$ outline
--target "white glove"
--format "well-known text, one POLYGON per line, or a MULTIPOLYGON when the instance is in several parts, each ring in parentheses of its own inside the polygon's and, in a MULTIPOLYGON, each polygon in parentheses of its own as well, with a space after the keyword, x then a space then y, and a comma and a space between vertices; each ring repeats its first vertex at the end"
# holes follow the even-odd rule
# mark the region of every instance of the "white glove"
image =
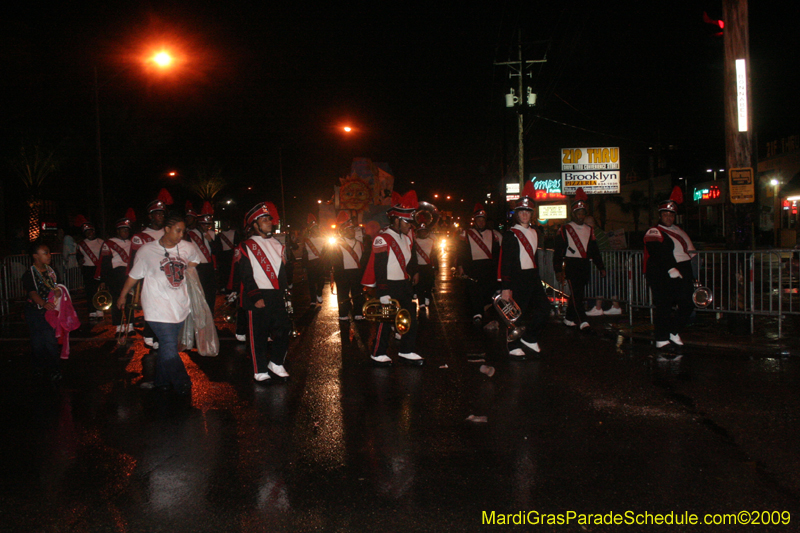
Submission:
POLYGON ((227 302, 230 303, 234 302, 237 298, 238 297, 238 293, 236 292, 233 292, 229 293, 226 299, 227 302))
POLYGON ((678 278, 682 278, 682 276, 679 270, 678 269, 673 267, 668 272, 670 278, 674 279, 678 278))
POLYGON ((387 305, 391 303, 391 297, 388 295, 384 296, 381 296, 380 299, 380 303, 383 304, 387 305))

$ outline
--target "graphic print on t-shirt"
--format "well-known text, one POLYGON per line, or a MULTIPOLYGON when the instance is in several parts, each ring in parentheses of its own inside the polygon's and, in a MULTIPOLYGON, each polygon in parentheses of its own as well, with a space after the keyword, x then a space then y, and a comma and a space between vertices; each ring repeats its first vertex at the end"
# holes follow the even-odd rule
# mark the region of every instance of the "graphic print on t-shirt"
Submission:
POLYGON ((179 259, 165 258, 160 261, 160 268, 164 273, 168 280, 171 288, 176 289, 180 287, 184 279, 185 275, 186 264, 179 259))

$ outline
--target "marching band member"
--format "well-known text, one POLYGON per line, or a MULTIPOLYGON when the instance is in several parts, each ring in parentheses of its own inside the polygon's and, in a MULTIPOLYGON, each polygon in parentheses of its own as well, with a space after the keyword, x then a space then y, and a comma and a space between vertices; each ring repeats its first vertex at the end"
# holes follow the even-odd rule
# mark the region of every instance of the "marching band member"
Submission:
POLYGON ((430 228, 421 225, 416 234, 413 245, 419 269, 419 282, 416 287, 416 292, 418 299, 420 309, 426 308, 431 304, 432 292, 435 280, 435 270, 437 270, 439 261, 438 252, 434 240, 430 234, 430 228))
POLYGON ((238 271, 241 279, 243 303, 248 315, 250 348, 254 366, 254 380, 259 381, 267 381, 273 376, 283 379, 290 377, 284 366, 287 354, 291 325, 285 304, 285 294, 287 286, 285 263, 285 248, 273 235, 273 229, 279 222, 277 210, 272 202, 262 202, 253 207, 246 215, 246 224, 253 229, 253 235, 240 244, 238 251, 240 255, 238 271), (268 358, 267 353, 271 347, 271 352, 268 358))
POLYGON ((323 259, 323 255, 325 244, 325 239, 321 234, 316 218, 313 214, 309 214, 307 220, 307 227, 302 255, 303 262, 307 277, 311 306, 312 307, 322 303, 322 295, 324 287, 324 277, 325 273, 323 259))
POLYGON ((128 293, 142 279, 141 302, 145 320, 158 337, 159 347, 156 362, 155 382, 139 385, 145 388, 156 388, 165 390, 171 387, 179 394, 191 393, 191 380, 180 357, 178 349, 178 337, 185 321, 190 312, 190 303, 185 274, 186 270, 195 266, 201 261, 196 249, 183 240, 185 225, 183 219, 178 215, 171 215, 164 221, 164 233, 159 239, 145 243, 139 249, 126 281, 118 296, 117 309, 124 309, 128 293))
MULTIPOLYGON (((102 239, 97 238, 95 227, 85 219, 82 215, 78 215, 75 222, 81 224, 81 228, 84 238, 78 244, 78 253, 87 301, 91 301, 98 288, 100 280, 101 250, 103 243, 102 239)), ((102 310, 90 311, 88 317, 103 318, 104 314, 102 310)))
MULTIPOLYGON (((126 216, 116 221, 116 237, 106 240, 101 249, 102 279, 112 294, 119 294, 126 280, 128 271, 130 267, 130 253, 132 244, 130 238, 131 223, 135 220, 135 214, 132 209, 128 209, 126 216)), ((122 331, 122 310, 112 305, 112 323, 118 333, 122 331)), ((133 323, 129 322, 125 329, 129 332, 134 332, 133 323)))
MULTIPOLYGON (((237 302, 237 311, 235 331, 235 337, 238 342, 246 342, 247 338, 248 322, 247 312, 244 307, 243 296, 243 287, 241 282, 241 278, 238 274, 239 262, 241 259, 241 254, 237 245, 232 259, 230 272, 227 285, 227 289, 229 292, 228 298, 234 298, 237 302)), ((244 230, 244 238, 247 239, 252 235, 252 226, 247 226, 244 230)))
POLYGON ((491 298, 496 289, 497 262, 502 244, 502 237, 498 231, 487 228, 487 215, 482 205, 478 203, 474 206, 473 221, 473 227, 461 233, 460 240, 457 251, 457 276, 467 276, 475 280, 468 283, 468 295, 474 324, 478 325, 482 323, 485 307, 491 304, 491 298))
POLYGON ((693 283, 694 279, 691 260, 695 253, 695 248, 689 236, 675 224, 677 205, 683 202, 682 190, 676 185, 669 199, 659 203, 659 224, 648 230, 644 237, 645 249, 645 271, 648 284, 651 288, 654 306, 655 346, 659 349, 665 348, 671 343, 682 347, 683 342, 680 336, 693 310, 692 296, 694 291, 693 283))
MULTIPOLYGON (((405 194, 387 212, 390 224, 374 238, 371 255, 361 283, 368 287, 375 287, 381 304, 389 304, 392 298, 398 300, 401 308, 409 311, 411 318, 410 330, 400 338, 398 350, 399 359, 413 365, 423 365, 424 359, 415 353, 418 324, 416 316, 416 306, 413 301, 413 285, 418 282, 417 264, 410 235, 414 212, 418 205, 416 193, 412 190, 405 194)), ((390 366, 393 362, 386 353, 391 335, 390 324, 380 322, 374 347, 370 358, 376 366, 390 366)))
POLYGON ((525 360, 524 346, 536 353, 540 352, 538 341, 551 309, 550 303, 545 293, 540 277, 536 257, 538 245, 538 235, 536 230, 531 224, 535 207, 535 191, 531 182, 527 182, 514 210, 515 223, 504 236, 499 267, 499 278, 502 288, 501 297, 505 300, 515 300, 523 313, 518 322, 527 326, 521 338, 508 344, 509 355, 512 359, 525 360))
POLYGON ((562 225, 555 239, 555 248, 553 256, 553 267, 559 282, 563 284, 565 279, 569 281, 570 293, 564 324, 571 327, 580 324, 579 329, 583 331, 591 331, 587 318, 584 299, 586 286, 590 279, 590 261, 593 261, 600 272, 601 277, 605 277, 606 273, 602 258, 594 234, 593 228, 585 222, 587 214, 587 202, 588 198, 582 188, 578 187, 572 207, 573 221, 562 225), (562 260, 565 268, 562 273, 562 260))
POLYGON ((330 248, 330 257, 336 285, 340 321, 348 321, 352 303, 353 316, 355 320, 363 320, 362 311, 364 300, 364 293, 361 283, 364 267, 369 254, 362 241, 357 240, 355 230, 356 224, 347 211, 341 211, 337 218, 337 228, 339 236, 330 248))
MULTIPOLYGON (((164 234, 164 221, 167 206, 173 204, 173 200, 167 189, 162 189, 159 193, 158 198, 148 203, 146 207, 148 214, 148 226, 138 233, 134 234, 131 240, 130 262, 129 260, 128 271, 133 266, 137 252, 143 245, 151 242, 158 241, 164 234)), ((145 345, 157 349, 158 345, 157 340, 154 333, 146 320, 143 335, 145 345)))
POLYGON ((218 267, 220 274, 220 278, 226 284, 230 277, 234 252, 240 241, 236 230, 231 224, 229 220, 222 220, 222 231, 219 232, 217 241, 218 245, 217 249, 218 267))
POLYGON ((193 210, 187 211, 186 220, 194 218, 195 224, 193 228, 189 228, 187 223, 187 233, 188 239, 196 245, 201 255, 201 261, 197 268, 197 271, 208 307, 212 315, 214 314, 216 298, 216 276, 215 269, 216 259, 212 252, 212 243, 208 237, 208 233, 213 225, 213 215, 209 212, 213 210, 209 202, 205 202, 200 215, 192 217, 189 213, 193 213, 193 210))

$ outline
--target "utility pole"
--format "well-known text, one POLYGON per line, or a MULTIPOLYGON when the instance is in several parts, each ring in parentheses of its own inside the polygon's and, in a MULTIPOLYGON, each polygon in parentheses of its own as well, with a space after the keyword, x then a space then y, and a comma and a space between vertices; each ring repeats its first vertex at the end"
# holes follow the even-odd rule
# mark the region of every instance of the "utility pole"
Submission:
POLYGON ((518 33, 518 57, 516 61, 497 62, 493 63, 498 66, 507 66, 509 69, 509 78, 518 77, 517 92, 515 95, 513 87, 510 93, 506 94, 506 107, 516 107, 518 115, 517 121, 518 125, 518 173, 520 194, 524 186, 524 118, 523 113, 525 105, 533 107, 536 102, 536 94, 532 92, 532 88, 528 87, 527 93, 525 90, 525 77, 531 78, 532 74, 528 70, 531 65, 537 63, 546 63, 546 57, 539 60, 523 60, 522 41, 521 29, 518 33))
MULTIPOLYGON (((726 149, 726 163, 730 179, 731 169, 753 169, 751 176, 754 183, 757 172, 757 156, 754 158, 754 129, 752 117, 752 100, 750 82, 750 73, 748 0, 723 0, 723 20, 725 24, 723 36, 724 54, 725 145, 726 149)), ((734 247, 745 243, 733 242, 739 233, 735 230, 744 223, 744 215, 749 211, 755 217, 755 202, 748 206, 736 204, 730 206, 736 216, 728 217, 733 230, 726 233, 730 236, 728 245, 734 247)), ((748 228, 739 227, 750 232, 750 248, 754 246, 753 219, 748 228)))

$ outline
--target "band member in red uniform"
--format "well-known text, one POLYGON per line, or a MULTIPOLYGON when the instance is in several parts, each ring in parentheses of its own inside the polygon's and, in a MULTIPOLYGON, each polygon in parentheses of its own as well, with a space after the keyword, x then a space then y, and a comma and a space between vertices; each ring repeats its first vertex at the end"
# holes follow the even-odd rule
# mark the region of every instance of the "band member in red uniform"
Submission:
MULTIPOLYGON (((78 243, 77 248, 78 261, 81 265, 81 270, 84 282, 84 287, 87 299, 90 301, 97 291, 100 281, 101 250, 103 243, 102 239, 97 238, 95 227, 85 219, 82 215, 77 215, 76 222, 81 222, 81 228, 84 238, 78 243)), ((102 310, 91 311, 91 305, 90 307, 89 317, 98 318, 103 318, 104 314, 102 310)))
POLYGON ((311 308, 322 303, 322 295, 324 287, 324 276, 325 274, 324 263, 325 238, 322 236, 315 215, 309 214, 307 220, 307 228, 303 243, 302 259, 306 272, 310 298, 310 302, 311 308))
POLYGON ((222 231, 219 232, 217 239, 217 263, 221 281, 223 286, 227 285, 231 271, 234 253, 240 242, 240 237, 235 229, 232 225, 229 220, 222 220, 222 231))
POLYGON ((659 225, 649 229, 644 238, 646 278, 652 292, 654 306, 655 346, 659 349, 666 349, 671 343, 677 346, 684 345, 680 335, 688 321, 693 309, 692 297, 694 290, 694 278, 691 262, 695 249, 691 239, 684 231, 675 224, 678 204, 682 203, 683 197, 680 187, 675 187, 670 197, 659 205, 659 225))
POLYGON ((369 255, 369 250, 365 250, 363 242, 357 240, 355 232, 356 224, 347 211, 341 211, 337 218, 337 228, 339 235, 334 244, 329 248, 330 252, 329 256, 333 270, 337 293, 339 313, 339 321, 348 321, 351 309, 355 320, 363 320, 362 311, 364 300, 364 294, 361 282, 365 265, 369 255))
MULTIPOLYGON (((208 233, 213 226, 213 215, 207 212, 211 209, 210 203, 206 202, 203 208, 205 212, 195 217, 196 221, 195 227, 187 230, 188 239, 196 245, 201 255, 201 261, 197 268, 197 272, 201 283, 205 298, 212 315, 214 314, 216 297, 216 276, 215 269, 216 259, 212 252, 212 243, 208 237, 208 233)), ((187 219, 190 218, 187 213, 187 219)))
MULTIPOLYGON (((229 293, 228 298, 234 298, 237 302, 237 314, 235 332, 235 337, 238 342, 246 342, 246 337, 249 325, 247 312, 244 307, 243 296, 243 289, 240 276, 238 275, 239 263, 242 256, 238 244, 233 256, 230 273, 227 286, 229 293)), ((253 234, 252 225, 244 227, 244 238, 245 240, 253 234)))
POLYGON ((522 311, 518 324, 526 326, 524 334, 516 341, 508 343, 509 355, 512 359, 526 359, 524 347, 536 353, 540 352, 539 338, 551 310, 551 305, 546 295, 540 278, 536 255, 538 244, 538 233, 531 225, 535 208, 535 192, 532 182, 527 182, 515 208, 514 215, 515 223, 504 236, 499 268, 503 299, 507 300, 514 299, 522 311))
POLYGON ((289 375, 284 366, 287 354, 291 325, 285 303, 285 294, 287 287, 285 268, 285 248, 273 235, 273 229, 279 222, 277 210, 271 202, 262 202, 253 207, 246 215, 246 224, 253 228, 253 235, 244 241, 240 246, 239 272, 243 289, 244 306, 247 311, 249 320, 249 341, 254 367, 254 380, 265 381, 274 378, 287 379, 289 375))
MULTIPOLYGON (((158 241, 164 234, 164 221, 167 206, 172 205, 173 201, 172 197, 166 189, 162 189, 159 193, 158 198, 147 204, 146 209, 148 213, 148 225, 140 232, 135 234, 131 240, 131 256, 129 264, 129 270, 133 265, 138 249, 150 242, 158 241)), ((145 345, 154 348, 158 348, 158 344, 154 333, 146 320, 143 335, 145 345)))
POLYGON ((562 225, 555 239, 555 248, 553 256, 553 267, 560 283, 564 283, 564 278, 568 280, 571 293, 569 299, 564 324, 571 327, 580 324, 580 331, 591 331, 587 318, 585 307, 585 289, 590 279, 590 261, 593 261, 600 272, 601 277, 605 277, 606 272, 597 242, 592 227, 584 223, 587 215, 587 202, 588 198, 582 188, 578 187, 572 207, 573 220, 566 224, 562 225), (562 272, 562 260, 564 265, 564 272, 562 272))
MULTIPOLYGON (((101 249, 102 273, 102 280, 109 287, 109 291, 114 295, 119 295, 126 280, 130 265, 130 252, 132 244, 130 238, 131 223, 136 219, 133 210, 129 209, 126 216, 116 221, 116 236, 105 241, 101 249)), ((116 327, 116 331, 120 333, 122 326, 122 311, 116 306, 112 306, 112 325, 116 327)), ((124 327, 129 333, 134 330, 132 321, 124 327)), ((129 300, 126 305, 130 304, 129 300)))
POLYGON ((423 224, 417 230, 414 241, 413 247, 418 265, 419 281, 415 288, 420 309, 426 308, 431 304, 432 298, 432 291, 435 280, 435 272, 438 268, 439 258, 438 250, 430 233, 430 228, 423 224))
MULTIPOLYGON (((415 352, 418 325, 416 305, 413 301, 413 286, 419 279, 412 240, 409 236, 413 219, 414 212, 418 206, 416 191, 410 191, 403 196, 387 212, 390 224, 381 231, 373 240, 372 252, 361 283, 368 287, 374 287, 382 304, 389 304, 392 298, 398 300, 401 308, 410 311, 411 323, 409 331, 400 337, 398 351, 400 360, 413 365, 423 365, 424 359, 415 352)), ((391 325, 380 321, 371 359, 376 366, 390 366, 392 361, 388 354, 388 345, 391 335, 391 325)))
POLYGON ((486 306, 491 305, 491 298, 496 289, 497 263, 502 242, 502 237, 499 232, 487 228, 487 213, 481 204, 475 204, 473 218, 473 227, 462 232, 457 250, 457 275, 462 276, 467 276, 473 280, 467 281, 468 293, 473 322, 478 326, 482 323, 486 306))

